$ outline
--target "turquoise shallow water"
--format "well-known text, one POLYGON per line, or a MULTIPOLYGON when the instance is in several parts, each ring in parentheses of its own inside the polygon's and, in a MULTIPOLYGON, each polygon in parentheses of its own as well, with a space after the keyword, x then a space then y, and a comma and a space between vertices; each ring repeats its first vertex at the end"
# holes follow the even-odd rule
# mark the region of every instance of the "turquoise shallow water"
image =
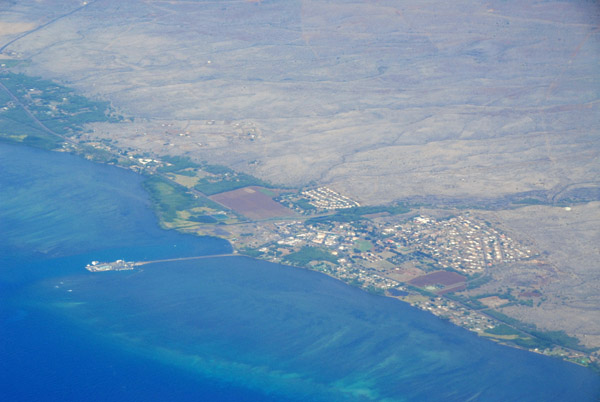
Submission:
POLYGON ((214 258, 147 265, 136 271, 93 274, 82 269, 89 260, 143 260, 230 252, 228 243, 216 239, 185 236, 159 229, 137 176, 116 168, 93 164, 72 156, 0 144, 0 232, 0 290, 3 294, 0 309, 0 392, 11 400, 245 400, 492 400, 505 401, 596 400, 600 393, 600 377, 586 369, 553 359, 497 345, 397 301, 367 294, 320 274, 241 257, 214 258))

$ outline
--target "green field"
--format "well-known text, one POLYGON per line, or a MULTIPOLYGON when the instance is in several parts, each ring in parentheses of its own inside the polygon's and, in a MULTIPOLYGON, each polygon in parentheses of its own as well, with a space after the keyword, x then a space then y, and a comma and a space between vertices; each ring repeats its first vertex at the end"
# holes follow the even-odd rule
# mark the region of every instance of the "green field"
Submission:
POLYGON ((410 208, 403 204, 399 204, 395 205, 373 206, 356 207, 339 210, 334 214, 312 218, 306 221, 309 223, 317 223, 340 222, 351 222, 365 219, 369 219, 364 215, 368 215, 380 213, 386 213, 392 215, 403 214, 409 212, 410 208))
POLYGON ((288 255, 284 258, 285 261, 294 265, 306 266, 312 261, 327 261, 333 263, 337 263, 337 258, 329 252, 325 250, 316 247, 304 246, 299 251, 292 253, 288 255))
POLYGON ((259 179, 244 173, 228 173, 230 172, 216 176, 200 178, 194 188, 206 195, 212 195, 249 186, 254 186, 271 187, 269 184, 259 179))
POLYGON ((154 208, 164 226, 170 227, 174 225, 181 226, 183 220, 192 223, 207 223, 217 221, 210 215, 198 214, 193 210, 204 208, 208 208, 213 211, 222 211, 222 207, 207 198, 201 197, 197 197, 187 192, 187 189, 158 176, 152 176, 147 178, 143 184, 144 187, 149 194, 154 208))
POLYGON ((515 335, 519 336, 520 332, 504 324, 502 324, 490 329, 486 329, 485 332, 492 335, 509 336, 515 335))
MULTIPOLYGON (((496 331, 509 332, 509 329, 518 334, 520 330, 529 336, 518 335, 520 336, 509 341, 516 344, 516 345, 532 349, 534 348, 543 349, 550 348, 555 345, 585 352, 591 352, 588 348, 582 346, 577 338, 570 336, 563 331, 546 331, 537 329, 535 325, 522 322, 513 318, 507 316, 495 310, 484 310, 485 313, 506 323, 511 326, 516 328, 516 331, 508 326, 502 327, 496 331)), ((486 332, 493 334, 489 329, 486 332)))
POLYGON ((373 248, 373 244, 370 241, 366 240, 358 240, 354 243, 354 247, 362 252, 369 251, 373 248))
POLYGON ((188 157, 174 156, 161 156, 162 161, 169 164, 168 166, 166 165, 159 168, 157 170, 162 173, 171 173, 178 172, 178 174, 183 174, 182 171, 186 171, 186 169, 193 168, 198 168, 201 166, 191 161, 188 157))

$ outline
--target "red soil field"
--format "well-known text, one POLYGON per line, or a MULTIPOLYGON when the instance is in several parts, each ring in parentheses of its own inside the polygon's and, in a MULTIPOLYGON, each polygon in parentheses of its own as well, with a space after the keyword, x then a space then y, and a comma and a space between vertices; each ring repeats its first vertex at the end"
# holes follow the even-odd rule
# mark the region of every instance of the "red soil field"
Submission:
POLYGON ((287 216, 293 216, 295 212, 272 200, 272 198, 260 191, 260 187, 251 186, 213 195, 209 198, 243 215, 249 219, 255 220, 287 216))
POLYGON ((416 286, 421 287, 431 285, 437 285, 450 286, 466 282, 466 277, 454 272, 441 271, 437 271, 432 273, 425 275, 412 279, 409 283, 416 286))

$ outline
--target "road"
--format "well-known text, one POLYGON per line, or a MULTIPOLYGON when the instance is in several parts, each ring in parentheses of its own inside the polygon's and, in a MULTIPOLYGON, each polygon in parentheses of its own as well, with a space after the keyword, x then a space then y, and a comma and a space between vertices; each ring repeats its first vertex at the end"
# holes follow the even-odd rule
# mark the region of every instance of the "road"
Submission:
POLYGON ((2 89, 12 98, 14 102, 18 104, 35 123, 42 128, 42 130, 50 134, 58 137, 62 139, 66 142, 76 145, 77 143, 70 139, 62 135, 57 133, 50 129, 41 122, 19 99, 19 98, 14 95, 5 85, 0 82, 0 88, 2 89))
POLYGON ((19 35, 5 44, 0 47, 0 54, 4 53, 5 49, 17 41, 48 26, 64 18, 69 16, 90 5, 96 2, 98 0, 91 0, 83 3, 83 5, 65 14, 59 16, 31 30, 23 33, 19 35))

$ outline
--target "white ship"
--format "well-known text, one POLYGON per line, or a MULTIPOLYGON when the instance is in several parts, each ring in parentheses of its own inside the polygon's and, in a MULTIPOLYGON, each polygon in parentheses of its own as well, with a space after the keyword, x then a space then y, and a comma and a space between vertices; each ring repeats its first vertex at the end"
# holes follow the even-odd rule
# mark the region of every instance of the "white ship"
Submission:
POLYGON ((117 260, 114 262, 105 262, 93 261, 85 267, 88 271, 93 272, 115 271, 130 270, 134 269, 136 263, 132 262, 128 262, 123 260, 117 260))

